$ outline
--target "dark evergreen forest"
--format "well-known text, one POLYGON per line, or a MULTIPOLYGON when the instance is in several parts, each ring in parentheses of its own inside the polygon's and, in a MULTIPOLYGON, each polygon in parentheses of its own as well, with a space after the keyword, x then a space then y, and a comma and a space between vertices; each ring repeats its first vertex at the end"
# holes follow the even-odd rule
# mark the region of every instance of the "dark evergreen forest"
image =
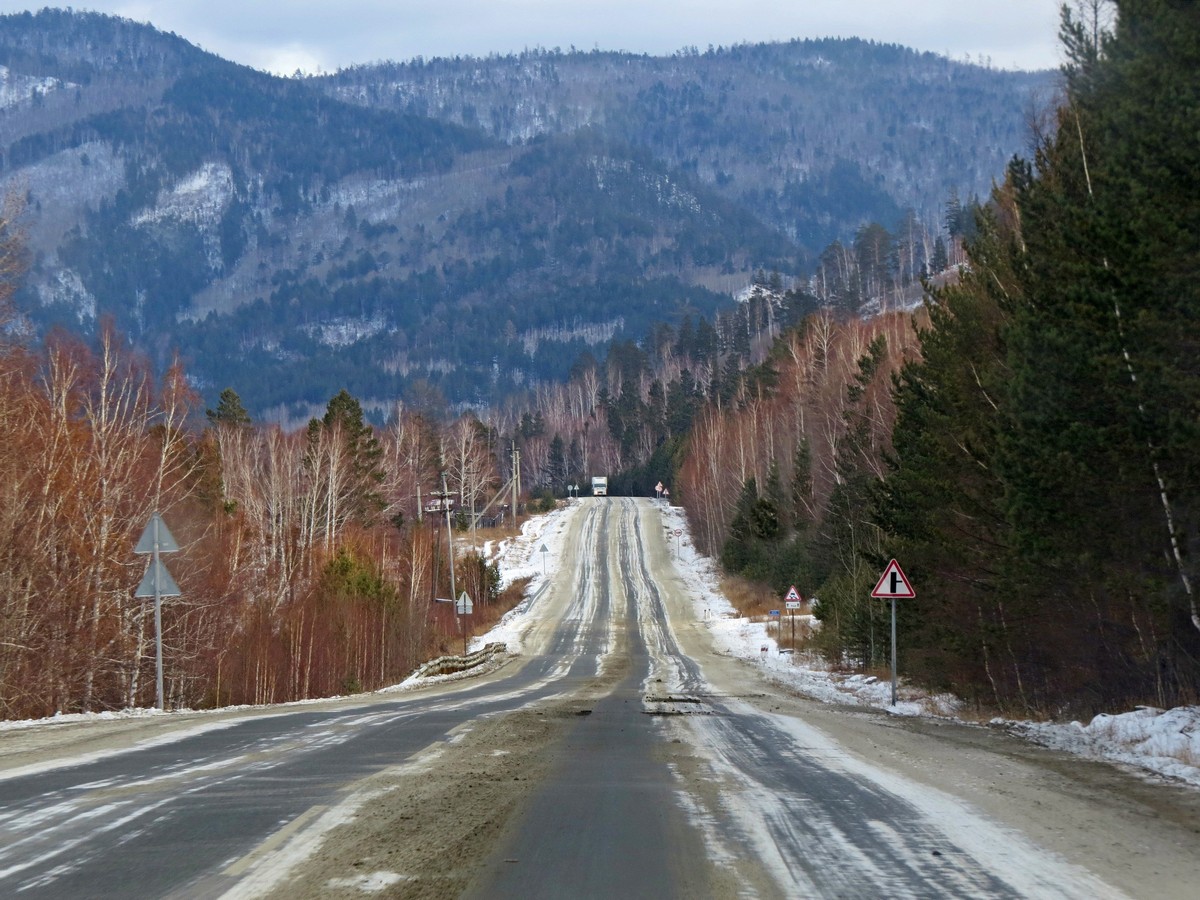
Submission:
POLYGON ((865 666, 886 661, 886 610, 866 597, 888 558, 898 557, 917 588, 918 600, 901 602, 900 661, 909 677, 994 707, 1051 715, 1197 702, 1200 697, 1200 605, 1197 600, 1200 546, 1200 301, 1194 275, 1200 268, 1200 204, 1195 186, 1200 160, 1200 8, 1188 2, 1116 2, 1112 31, 1064 12, 1067 92, 1053 133, 1043 137, 1032 160, 1015 158, 989 203, 977 211, 960 279, 929 293, 914 355, 878 337, 859 361, 859 375, 850 386, 836 482, 815 523, 796 515, 811 492, 810 446, 801 443, 745 482, 723 544, 722 559, 731 570, 769 580, 776 591, 798 581, 820 596, 821 643, 836 660, 847 654, 865 666), (895 422, 881 442, 869 399, 892 360, 891 404, 876 407, 895 422))

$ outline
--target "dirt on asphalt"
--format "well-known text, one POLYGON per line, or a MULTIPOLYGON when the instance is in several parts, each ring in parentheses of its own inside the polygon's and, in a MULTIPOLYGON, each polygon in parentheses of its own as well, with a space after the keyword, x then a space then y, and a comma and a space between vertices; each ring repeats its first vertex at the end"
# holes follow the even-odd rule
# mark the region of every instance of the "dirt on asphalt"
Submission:
POLYGON ((506 828, 549 772, 562 764, 566 736, 591 712, 591 705, 625 677, 627 666, 613 664, 569 699, 544 701, 515 712, 477 719, 402 765, 378 773, 352 786, 345 809, 328 813, 337 824, 325 831, 316 822, 308 843, 281 849, 275 858, 264 857, 257 873, 232 893, 233 897, 276 897, 291 900, 362 897, 365 890, 375 896, 430 899, 460 897, 496 850, 506 828))
MULTIPOLYGON (((686 653, 700 661, 716 692, 734 694, 770 713, 797 717, 826 733, 849 753, 879 768, 956 797, 1061 858, 1090 871, 1130 897, 1191 898, 1200 881, 1200 792, 1190 786, 1045 749, 996 729, 941 720, 893 716, 883 711, 828 706, 762 681, 754 664, 715 653, 707 630, 697 618, 686 587, 677 577, 665 577, 661 585, 675 635, 686 653)), ((461 738, 423 763, 378 776, 374 787, 387 790, 366 811, 327 834, 321 848, 270 895, 280 897, 361 896, 364 889, 380 890, 379 896, 423 898, 459 897, 542 777, 559 762, 562 743, 591 698, 612 688, 623 672, 616 665, 580 698, 546 704, 498 719, 475 723, 461 738)), ((683 790, 701 798, 722 790, 680 728, 681 737, 662 748, 683 790)), ((711 897, 778 896, 779 889, 749 860, 731 863, 737 872, 710 867, 711 897)), ((655 569, 670 563, 666 542, 659 538, 649 548, 655 569)))

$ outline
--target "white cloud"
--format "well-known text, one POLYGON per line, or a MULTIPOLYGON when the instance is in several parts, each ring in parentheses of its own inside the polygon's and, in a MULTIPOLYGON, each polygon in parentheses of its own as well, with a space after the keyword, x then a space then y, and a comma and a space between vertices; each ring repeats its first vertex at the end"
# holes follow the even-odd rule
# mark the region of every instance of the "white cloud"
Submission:
POLYGON ((297 72, 308 74, 317 74, 335 69, 337 66, 330 66, 322 53, 312 47, 297 43, 293 43, 285 46, 261 48, 256 49, 251 56, 245 60, 246 64, 256 68, 282 75, 291 75, 297 72))

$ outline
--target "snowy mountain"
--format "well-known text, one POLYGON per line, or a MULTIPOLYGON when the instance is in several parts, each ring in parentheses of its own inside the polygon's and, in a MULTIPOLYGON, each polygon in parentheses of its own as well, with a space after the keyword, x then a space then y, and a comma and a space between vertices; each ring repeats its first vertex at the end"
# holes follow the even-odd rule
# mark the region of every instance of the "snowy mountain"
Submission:
POLYGON ((905 214, 934 233, 948 189, 980 194, 1024 141, 1024 113, 1050 76, 998 72, 862 41, 792 42, 661 58, 535 51, 516 57, 423 61, 358 68, 325 78, 281 79, 229 63, 150 27, 95 14, 47 11, 0 17, 0 189, 25 197, 32 264, 20 303, 37 330, 58 323, 86 333, 108 316, 161 366, 178 350, 206 398, 232 384, 256 414, 301 415, 344 387, 371 406, 398 396, 443 397, 455 402, 488 403, 539 381, 563 378, 580 352, 615 338, 640 338, 657 322, 714 314, 763 271, 780 272, 787 285, 805 277, 828 241, 849 238, 868 220, 895 227, 905 214))

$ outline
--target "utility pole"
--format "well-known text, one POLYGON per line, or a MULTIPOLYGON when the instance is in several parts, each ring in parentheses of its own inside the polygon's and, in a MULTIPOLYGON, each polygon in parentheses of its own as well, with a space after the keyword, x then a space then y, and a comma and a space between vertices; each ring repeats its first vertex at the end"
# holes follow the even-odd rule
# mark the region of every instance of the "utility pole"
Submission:
POLYGON ((446 474, 443 470, 441 474, 443 506, 445 510, 445 514, 448 538, 448 551, 451 586, 451 597, 457 597, 455 579, 453 537, 452 533, 450 512, 449 493, 447 489, 446 474))
MULTIPOLYGON (((453 602, 457 596, 455 574, 453 537, 450 512, 449 492, 447 486, 446 474, 444 470, 441 474, 441 484, 442 488, 441 495, 445 515, 448 541, 447 555, 449 560, 449 569, 451 582, 450 601, 453 602)), ((463 628, 462 617, 456 604, 456 621, 461 631, 463 628)))
POLYGON ((477 521, 477 517, 475 509, 475 491, 472 489, 471 496, 470 512, 471 532, 471 540, 473 552, 477 551, 476 529, 477 521))
POLYGON ((520 467, 519 452, 516 448, 515 441, 513 441, 511 450, 512 456, 512 468, 513 472, 512 481, 512 511, 514 523, 515 523, 518 511, 518 504, 520 493, 520 467))

